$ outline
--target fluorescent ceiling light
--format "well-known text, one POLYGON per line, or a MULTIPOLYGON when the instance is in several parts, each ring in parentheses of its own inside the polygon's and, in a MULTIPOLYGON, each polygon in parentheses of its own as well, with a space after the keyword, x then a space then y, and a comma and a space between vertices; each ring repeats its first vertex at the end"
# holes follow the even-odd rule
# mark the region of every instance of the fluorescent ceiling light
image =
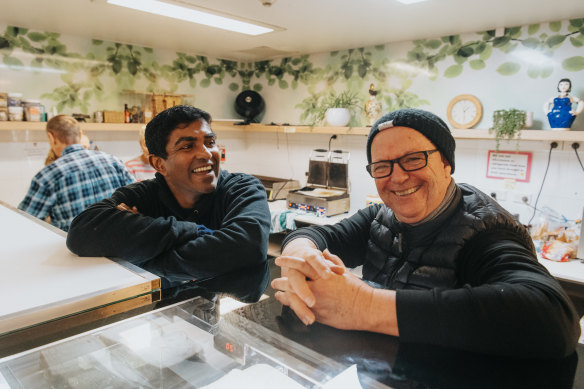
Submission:
POLYGON ((37 67, 18 65, 10 65, 0 64, 0 69, 19 70, 34 72, 54 73, 63 74, 67 72, 65 70, 43 67, 37 67))
POLYGON ((396 0, 399 2, 405 4, 411 4, 419 2, 425 1, 427 0, 396 0))
POLYGON ((217 15, 210 13, 183 7, 156 0, 107 0, 108 3, 141 11, 173 18, 181 20, 209 26, 250 35, 258 35, 274 31, 274 29, 217 15))

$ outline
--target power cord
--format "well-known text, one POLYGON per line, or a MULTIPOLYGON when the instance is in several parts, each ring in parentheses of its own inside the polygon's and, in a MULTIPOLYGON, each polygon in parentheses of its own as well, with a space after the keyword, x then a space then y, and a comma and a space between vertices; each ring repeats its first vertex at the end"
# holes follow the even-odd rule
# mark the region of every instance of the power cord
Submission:
POLYGON ((329 140, 328 149, 329 152, 331 149, 331 142, 333 139, 337 139, 337 135, 335 134, 331 136, 329 140))
POLYGON ((584 172, 584 166, 581 160, 577 151, 577 150, 579 147, 580 146, 578 142, 573 142, 571 146, 574 150, 577 158, 584 172))
POLYGON ((555 142, 551 142, 550 147, 546 169, 543 177, 539 192, 538 193, 534 206, 533 205, 534 211, 532 215, 532 216, 527 224, 530 225, 537 211, 537 206, 544 184, 549 168, 550 164, 552 151, 553 149, 558 147, 558 143, 554 141, 555 142))
POLYGON ((293 180, 292 178, 285 180, 283 185, 280 187, 276 193, 272 195, 272 199, 270 200, 267 201, 269 202, 273 202, 277 200, 277 197, 281 191, 287 184, 293 180))

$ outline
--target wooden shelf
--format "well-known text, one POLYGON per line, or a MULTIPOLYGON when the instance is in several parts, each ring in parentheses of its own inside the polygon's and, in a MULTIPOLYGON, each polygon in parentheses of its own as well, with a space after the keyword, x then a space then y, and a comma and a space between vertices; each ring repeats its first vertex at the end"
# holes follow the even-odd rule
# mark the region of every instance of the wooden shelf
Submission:
MULTIPOLYGON (((305 134, 327 134, 368 136, 370 127, 341 127, 325 126, 327 127, 268 125, 260 124, 238 125, 233 121, 225 121, 217 120, 212 123, 213 131, 227 131, 260 133, 305 134)), ((521 140, 532 141, 584 142, 584 131, 522 130, 521 135, 521 140)), ((136 132, 146 124, 104 123, 81 123, 81 127, 84 131, 123 132, 127 131, 136 132)), ((0 122, 0 131, 32 131, 45 130, 46 122, 0 122)), ((494 140, 494 136, 485 129, 452 129, 453 136, 457 139, 494 140)))
MULTIPOLYGON (((124 123, 81 123, 81 127, 83 131, 133 131, 137 132, 146 124, 135 123, 137 124, 131 123, 130 124, 124 123)), ((0 131, 14 131, 12 130, 21 131, 44 131, 46 128, 46 122, 24 122, 9 121, 7 122, 0 122, 0 131)))
MULTIPOLYGON (((584 131, 563 131, 541 130, 522 130, 520 140, 531 141, 575 141, 580 142, 584 141, 584 131)), ((452 129, 453 136, 457 139, 479 139, 494 140, 494 135, 489 133, 488 129, 452 129)))

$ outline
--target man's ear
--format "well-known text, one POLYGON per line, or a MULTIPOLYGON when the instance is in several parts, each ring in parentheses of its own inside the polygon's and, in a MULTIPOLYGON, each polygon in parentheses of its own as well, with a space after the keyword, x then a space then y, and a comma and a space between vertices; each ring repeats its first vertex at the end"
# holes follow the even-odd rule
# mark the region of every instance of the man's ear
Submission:
POLYGON ((452 168, 449 161, 443 156, 441 154, 441 158, 444 165, 445 172, 447 176, 450 176, 452 171, 452 168))
POLYGON ((162 158, 162 157, 151 154, 148 156, 150 165, 158 172, 164 176, 166 175, 165 159, 162 158))
POLYGON ((49 141, 50 146, 53 147, 56 143, 56 139, 54 135, 49 131, 47 131, 47 134, 49 141))

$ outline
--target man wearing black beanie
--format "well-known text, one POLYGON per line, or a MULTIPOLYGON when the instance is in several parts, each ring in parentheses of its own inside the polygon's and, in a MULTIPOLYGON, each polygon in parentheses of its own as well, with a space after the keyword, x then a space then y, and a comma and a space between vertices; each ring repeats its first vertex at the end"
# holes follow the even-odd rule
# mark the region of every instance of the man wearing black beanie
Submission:
POLYGON ((275 260, 282 269, 282 277, 272 281, 278 301, 291 308, 307 326, 316 321, 342 329, 363 330, 399 336, 402 341, 425 343, 496 355, 539 358, 561 358, 573 352, 580 334, 578 315, 569 299, 557 282, 537 260, 533 244, 527 230, 491 198, 470 185, 455 183, 451 176, 455 165, 455 141, 445 123, 433 113, 417 109, 402 109, 384 115, 372 126, 367 142, 368 172, 374 180, 383 204, 371 206, 334 225, 309 227, 292 232, 284 239, 282 255, 275 260), (363 280, 344 269, 363 265, 363 280))

